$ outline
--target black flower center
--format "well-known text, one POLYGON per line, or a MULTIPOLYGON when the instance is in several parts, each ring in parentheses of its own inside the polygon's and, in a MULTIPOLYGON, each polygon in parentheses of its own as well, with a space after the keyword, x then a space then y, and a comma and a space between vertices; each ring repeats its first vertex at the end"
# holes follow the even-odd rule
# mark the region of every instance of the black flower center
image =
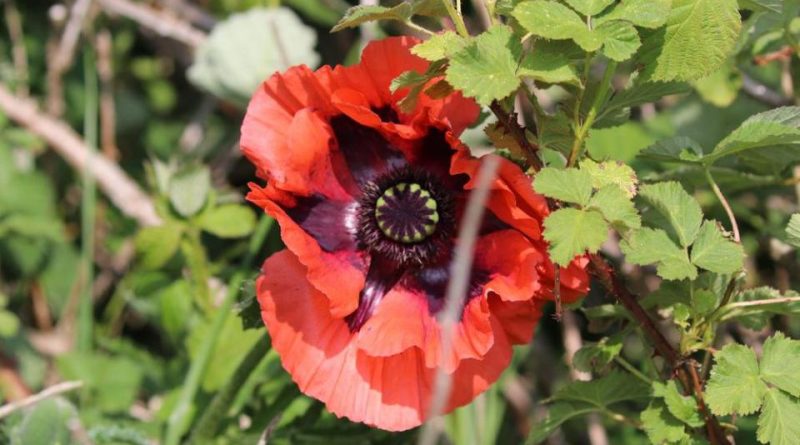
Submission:
POLYGON ((401 182, 386 189, 375 203, 375 218, 379 228, 385 236, 395 241, 407 244, 422 242, 434 233, 439 222, 438 205, 430 192, 417 183, 401 182))
POLYGON ((409 167, 403 167, 383 175, 363 188, 363 195, 359 201, 358 228, 358 239, 361 245, 375 255, 379 255, 397 267, 405 268, 426 265, 436 260, 450 245, 455 221, 452 194, 430 173, 409 167))

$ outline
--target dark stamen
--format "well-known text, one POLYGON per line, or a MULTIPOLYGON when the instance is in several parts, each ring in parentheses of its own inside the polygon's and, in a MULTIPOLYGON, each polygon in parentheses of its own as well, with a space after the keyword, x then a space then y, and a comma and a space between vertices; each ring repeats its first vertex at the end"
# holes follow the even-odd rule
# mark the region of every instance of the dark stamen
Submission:
POLYGON ((359 304, 356 310, 345 318, 351 332, 356 332, 365 324, 372 315, 382 299, 402 277, 407 268, 398 267, 392 260, 379 255, 373 255, 370 264, 366 279, 365 285, 359 296, 359 304))
POLYGON ((420 184, 401 182, 385 190, 382 196, 375 203, 375 216, 378 226, 384 235, 395 241, 408 244, 421 242, 433 234, 439 221, 438 206, 436 201, 428 190, 423 189, 420 184))

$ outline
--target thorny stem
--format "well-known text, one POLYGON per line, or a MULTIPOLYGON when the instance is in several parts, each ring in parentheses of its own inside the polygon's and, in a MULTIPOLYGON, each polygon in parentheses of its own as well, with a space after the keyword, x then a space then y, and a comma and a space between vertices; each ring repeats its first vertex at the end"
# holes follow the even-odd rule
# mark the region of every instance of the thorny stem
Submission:
POLYGON ((539 147, 531 143, 525 134, 525 129, 520 126, 514 114, 507 112, 499 102, 494 101, 490 104, 490 108, 497 118, 499 122, 521 147, 528 163, 535 171, 539 171, 543 166, 542 162, 538 155, 539 147))

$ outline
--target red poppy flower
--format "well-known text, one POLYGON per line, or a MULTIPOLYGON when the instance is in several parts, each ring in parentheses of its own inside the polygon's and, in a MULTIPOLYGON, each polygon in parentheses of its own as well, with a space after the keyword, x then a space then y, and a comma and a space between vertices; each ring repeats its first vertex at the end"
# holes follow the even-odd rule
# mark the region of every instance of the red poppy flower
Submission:
MULTIPOLYGON (((437 318, 442 306, 459 219, 481 163, 456 137, 478 116, 478 105, 456 93, 438 101, 423 95, 411 113, 400 112, 397 103, 408 91, 390 92, 390 81, 406 70, 424 72, 428 64, 408 51, 417 42, 409 38, 392 38, 370 44, 364 51, 361 63, 350 67, 323 67, 314 72, 302 65, 268 78, 252 99, 242 127, 241 146, 267 186, 252 185, 248 198, 277 220, 286 249, 266 259, 256 287, 263 318, 282 363, 303 392, 324 402, 332 413, 389 430, 405 430, 425 421, 436 371, 442 368, 454 378, 447 411, 467 403, 489 386, 510 363, 511 345, 529 342, 545 301, 552 298, 553 272, 541 234, 541 222, 548 212, 545 200, 531 190, 531 182, 516 165, 504 159, 494 181, 476 249, 469 294, 464 296, 462 317, 453 330, 451 350, 442 351, 442 330, 437 318)), ((580 297, 588 285, 582 260, 561 271, 562 295, 567 303, 580 297)))

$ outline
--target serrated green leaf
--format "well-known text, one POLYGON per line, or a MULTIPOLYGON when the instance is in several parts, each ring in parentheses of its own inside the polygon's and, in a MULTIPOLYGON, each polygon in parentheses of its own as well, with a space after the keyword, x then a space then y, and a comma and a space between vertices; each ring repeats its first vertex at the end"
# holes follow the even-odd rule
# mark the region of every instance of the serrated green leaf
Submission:
POLYGON ((776 289, 765 286, 756 288, 748 289, 740 293, 734 298, 734 302, 747 302, 760 301, 760 304, 740 307, 725 306, 720 320, 736 319, 740 323, 749 328, 755 330, 761 330, 766 326, 772 316, 777 314, 792 317, 800 316, 800 302, 790 302, 788 303, 781 300, 786 297, 796 297, 800 295, 792 291, 788 291, 784 294, 776 289), (774 303, 768 302, 775 299, 774 303))
POLYGON ((689 278, 693 279, 697 277, 697 269, 691 264, 687 252, 674 243, 669 237, 666 232, 660 229, 642 228, 632 234, 628 240, 624 240, 621 244, 621 248, 628 262, 641 265, 656 264, 658 275, 667 280, 679 280, 689 278))
POLYGON ((77 418, 78 414, 74 406, 64 398, 58 397, 51 399, 46 399, 35 405, 25 415, 19 424, 11 430, 10 445, 43 445, 68 444, 72 442, 69 422, 77 418))
POLYGON ((608 222, 615 226, 620 226, 631 229, 638 229, 641 225, 641 219, 632 201, 620 187, 614 184, 610 184, 600 189, 592 198, 589 204, 590 207, 598 209, 603 215, 608 222))
POLYGON ((800 407, 800 401, 792 398, 775 388, 771 388, 766 393, 763 410, 758 419, 757 437, 759 442, 772 445, 795 445, 800 442, 800 407))
POLYGON ((595 16, 601 12, 614 2, 614 0, 566 0, 567 3, 574 9, 586 16, 595 16))
POLYGON ((536 192, 551 198, 566 202, 573 203, 583 206, 588 205, 592 192, 592 180, 590 174, 585 171, 573 168, 567 169, 560 169, 552 167, 546 167, 536 174, 533 185, 536 192))
POLYGON ((800 142, 800 107, 783 107, 757 114, 747 119, 734 131, 720 142, 703 160, 708 164, 712 163, 719 159, 732 155, 754 150, 760 150, 789 145, 796 149, 800 142))
POLYGON ((800 341, 787 338, 782 332, 776 332, 774 335, 766 340, 763 346, 763 353, 760 368, 760 374, 763 380, 772 385, 796 397, 800 397, 800 341))
POLYGON ((737 344, 729 344, 715 355, 715 363, 711 370, 706 390, 706 401, 714 414, 721 415, 739 414, 744 415, 750 414, 758 410, 767 391, 767 387, 759 376, 759 368, 754 351, 746 346, 737 344))
POLYGON ((448 30, 432 36, 423 42, 420 43, 411 48, 412 53, 429 61, 435 61, 448 58, 462 49, 470 42, 453 31, 448 30))
POLYGON ((388 20, 405 21, 409 19, 413 13, 411 4, 406 2, 402 2, 393 7, 387 7, 376 5, 360 5, 349 8, 342 19, 330 30, 333 33, 344 29, 356 27, 367 22, 381 20, 388 20))
POLYGON ((390 91, 395 92, 400 89, 414 87, 427 82, 431 78, 424 73, 420 73, 412 70, 405 71, 395 78, 392 81, 390 85, 390 91))
POLYGON ((629 375, 615 370, 606 376, 589 381, 579 381, 573 382, 560 389, 552 396, 555 401, 581 402, 604 408, 620 402, 648 398, 651 393, 651 388, 646 384, 636 379, 632 379, 629 375))
POLYGON ((636 51, 642 45, 637 31, 633 25, 627 22, 619 21, 610 21, 597 26, 595 29, 602 37, 603 44, 602 53, 610 59, 620 62, 630 59, 636 51))
POLYGON ((713 292, 707 289, 696 289, 691 295, 691 303, 692 311, 696 314, 705 315, 710 313, 717 307, 718 301, 717 295, 713 292))
POLYGON ((789 223, 787 226, 786 231, 788 238, 788 242, 792 245, 796 247, 800 247, 800 213, 796 213, 791 216, 789 223))
POLYGON ((651 33, 644 39, 643 46, 639 54, 638 62, 644 65, 643 77, 650 80, 696 80, 709 74, 723 64, 735 45, 741 25, 740 17, 736 0, 674 0, 665 27, 651 33))
POLYGON ((680 82, 642 82, 618 92, 612 97, 598 116, 597 120, 600 121, 606 117, 635 106, 656 101, 666 96, 690 92, 691 88, 688 84, 680 82))
POLYGON ((624 20, 629 22, 636 26, 646 28, 657 28, 662 26, 666 23, 670 10, 671 0, 626 0, 619 3, 607 13, 598 17, 595 22, 598 26, 606 22, 614 20, 624 20))
POLYGON ((670 414, 665 404, 658 401, 653 401, 648 406, 640 415, 642 426, 651 442, 655 444, 672 443, 676 443, 689 437, 682 422, 670 414))
POLYGON ((697 142, 690 138, 682 136, 678 136, 659 141, 641 151, 640 155, 645 158, 666 162, 677 162, 695 164, 699 162, 703 155, 703 149, 697 142))
POLYGON ((161 226, 149 227, 142 228, 138 233, 135 240, 135 246, 139 261, 142 267, 149 270, 156 270, 164 266, 175 254, 179 247, 183 231, 182 227, 176 224, 169 224, 169 223, 161 226))
POLYGON ((602 40, 600 36, 587 27, 578 14, 563 4, 547 0, 534 0, 519 3, 513 11, 513 15, 525 29, 535 35, 550 39, 562 40, 569 39, 574 41, 586 51, 597 51, 602 45, 602 40))
POLYGON ((696 238, 702 222, 703 216, 701 208, 695 199, 685 191, 679 183, 671 181, 646 185, 640 188, 640 195, 662 215, 663 215, 674 231, 683 247, 688 247, 696 238))
POLYGON ((559 402, 549 406, 547 416, 542 420, 532 426, 525 443, 527 445, 537 445, 546 439, 565 422, 571 419, 594 412, 599 411, 597 408, 585 403, 579 403, 559 402))
POLYGON ((573 365, 577 369, 586 372, 590 372, 602 369, 610 363, 620 354, 623 345, 621 337, 608 337, 595 344, 586 345, 576 352, 572 359, 573 365))
POLYGON ((606 161, 598 163, 590 159, 586 159, 580 162, 580 169, 589 173, 592 181, 592 187, 598 190, 608 185, 615 185, 623 191, 625 195, 631 198, 636 195, 638 181, 635 171, 629 166, 621 162, 606 161))
POLYGON ((564 50, 566 45, 563 41, 554 41, 540 40, 535 42, 532 49, 524 58, 517 73, 521 76, 528 77, 541 82, 550 83, 558 83, 579 84, 580 82, 574 68, 574 65, 564 50))
POLYGON ((494 100, 503 98, 511 94, 521 83, 516 74, 521 45, 508 26, 501 25, 495 25, 485 32, 474 38, 473 42, 452 56, 446 72, 446 80, 456 88, 461 90, 466 96, 473 97, 481 104, 487 105, 494 100))
POLYGON ((242 205, 232 204, 216 207, 203 214, 200 220, 200 227, 204 230, 217 236, 223 238, 236 238, 246 236, 252 232, 255 226, 256 220, 255 215, 249 207, 242 205))
POLYGON ((709 75, 693 82, 696 91, 699 93, 703 100, 720 108, 724 108, 729 106, 734 102, 738 95, 743 83, 743 79, 741 73, 735 66, 731 59, 717 70, 709 75))
POLYGON ((608 226, 603 217, 599 212, 592 210, 581 210, 572 208, 558 209, 544 220, 544 236, 550 245, 549 251, 553 261, 560 265, 566 265, 575 257, 587 251, 595 253, 607 238, 608 226))
POLYGON ((692 427, 701 427, 704 423, 702 417, 698 411, 696 398, 689 396, 685 396, 681 394, 674 380, 670 380, 665 383, 655 382, 653 385, 654 391, 654 395, 663 398, 669 413, 679 420, 692 427))
POLYGON ((315 29, 304 24, 291 9, 283 7, 276 8, 254 8, 243 13, 233 14, 215 27, 206 41, 201 44, 197 51, 194 62, 188 72, 188 78, 194 84, 222 98, 230 100, 242 106, 246 105, 253 93, 262 81, 276 71, 282 71, 294 65, 304 64, 314 68, 319 62, 319 56, 314 50, 317 40, 315 29), (292 51, 284 51, 282 46, 290 46, 292 51))
POLYGON ((195 166, 177 174, 171 179, 169 186, 169 196, 170 202, 175 210, 181 215, 185 217, 191 217, 202 209, 206 202, 211 188, 210 170, 204 166, 195 166))
POLYGON ((693 245, 691 251, 691 260, 693 264, 701 268, 722 274, 730 274, 740 270, 743 266, 744 252, 742 246, 724 237, 716 222, 707 220, 703 224, 693 245))

